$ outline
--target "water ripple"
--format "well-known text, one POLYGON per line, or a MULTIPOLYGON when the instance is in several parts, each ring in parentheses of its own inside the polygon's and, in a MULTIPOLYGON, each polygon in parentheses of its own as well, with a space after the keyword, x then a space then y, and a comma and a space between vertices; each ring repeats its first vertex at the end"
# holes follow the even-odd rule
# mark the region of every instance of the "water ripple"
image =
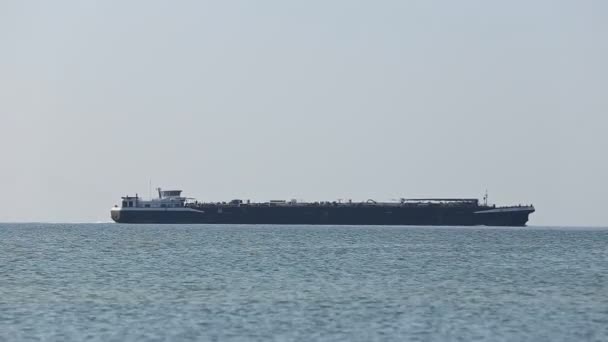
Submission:
POLYGON ((358 227, 163 225, 72 224, 0 224, 0 340, 119 340, 196 340, 249 341, 253 340, 400 341, 486 340, 491 341, 608 341, 608 229, 602 229, 358 227))

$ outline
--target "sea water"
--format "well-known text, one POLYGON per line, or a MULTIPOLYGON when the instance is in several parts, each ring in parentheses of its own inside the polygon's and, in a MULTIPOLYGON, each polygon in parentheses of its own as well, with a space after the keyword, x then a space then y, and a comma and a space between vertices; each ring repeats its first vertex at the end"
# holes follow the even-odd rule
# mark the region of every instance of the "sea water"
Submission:
POLYGON ((111 341, 151 340, 288 341, 608 341, 608 228, 516 228, 283 226, 69 224, 0 224, 0 341, 37 340, 78 341, 88 340, 111 341))

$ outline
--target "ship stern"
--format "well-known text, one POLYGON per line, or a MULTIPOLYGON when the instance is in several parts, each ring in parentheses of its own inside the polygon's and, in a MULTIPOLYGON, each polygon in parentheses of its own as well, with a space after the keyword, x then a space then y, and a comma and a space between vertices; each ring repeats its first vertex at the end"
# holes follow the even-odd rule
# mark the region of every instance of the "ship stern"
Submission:
POLYGON ((121 215, 121 208, 117 207, 113 207, 111 210, 111 216, 112 220, 118 223, 120 223, 121 215))

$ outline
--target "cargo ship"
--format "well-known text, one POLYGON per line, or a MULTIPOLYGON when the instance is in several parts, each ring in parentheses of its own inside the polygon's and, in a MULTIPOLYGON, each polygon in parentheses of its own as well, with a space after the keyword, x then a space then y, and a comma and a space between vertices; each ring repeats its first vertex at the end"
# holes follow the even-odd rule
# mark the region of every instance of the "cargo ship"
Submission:
POLYGON ((111 208, 111 218, 119 223, 190 224, 278 224, 289 225, 293 224, 314 225, 408 225, 431 226, 525 226, 529 216, 536 209, 531 205, 504 206, 488 205, 486 195, 482 203, 476 198, 418 198, 408 199, 404 198, 391 202, 377 202, 371 199, 364 202, 344 201, 303 202, 295 200, 273 200, 266 202, 254 202, 237 199, 227 202, 201 202, 182 196, 182 190, 163 190, 158 188, 158 197, 145 200, 138 195, 122 197, 121 204, 111 208))

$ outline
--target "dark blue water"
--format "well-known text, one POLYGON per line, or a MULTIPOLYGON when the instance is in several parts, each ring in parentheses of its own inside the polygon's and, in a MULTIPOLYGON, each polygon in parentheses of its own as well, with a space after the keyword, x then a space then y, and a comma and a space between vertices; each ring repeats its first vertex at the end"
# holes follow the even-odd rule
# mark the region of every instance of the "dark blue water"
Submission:
POLYGON ((141 340, 231 340, 417 341, 549 341, 608 340, 608 229, 476 228, 254 226, 73 224, 0 224, 0 340, 113 340, 118 341, 141 340))

